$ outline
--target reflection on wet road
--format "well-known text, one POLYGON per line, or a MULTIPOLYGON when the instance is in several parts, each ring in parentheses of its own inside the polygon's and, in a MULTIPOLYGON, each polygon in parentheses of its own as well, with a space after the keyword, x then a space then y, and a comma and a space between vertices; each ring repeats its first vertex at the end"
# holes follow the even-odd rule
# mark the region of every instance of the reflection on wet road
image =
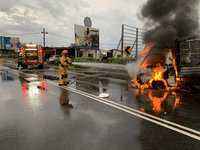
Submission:
POLYGON ((141 107, 140 109, 144 112, 146 112, 153 111, 157 117, 160 114, 171 114, 176 109, 180 102, 180 98, 178 98, 178 94, 174 92, 171 93, 171 92, 159 90, 144 90, 136 89, 135 88, 134 93, 136 97, 136 101, 137 100, 139 104, 143 96, 148 104, 150 101, 150 103, 146 109, 144 105, 144 108, 141 107))
POLYGON ((98 95, 103 92, 106 92, 110 94, 109 100, 116 102, 141 111, 170 121, 184 125, 188 126, 197 130, 200 131, 200 101, 199 102, 200 97, 200 93, 197 92, 199 91, 187 92, 176 91, 170 92, 159 90, 143 90, 131 88, 126 82, 123 83, 110 80, 111 79, 103 79, 100 77, 95 77, 93 78, 84 78, 76 82, 74 88, 96 95, 98 95))
POLYGON ((0 77, 2 82, 5 82, 14 80, 14 79, 11 74, 8 74, 8 70, 3 70, 3 68, 0 72, 1 72, 1 76, 0 77))
MULTIPOLYGON (((65 89, 49 84, 49 80, 57 84, 56 78, 57 74, 53 71, 33 71, 21 72, 4 68, 0 70, 1 75, 0 86, 0 92, 1 96, 0 103, 0 149, 67 149, 96 149, 199 149, 200 145, 199 141, 179 133, 163 127, 120 110, 98 102, 94 101, 87 97, 65 89), (73 104, 74 108, 72 109, 62 105, 69 102, 73 104)), ((122 105, 178 124, 200 131, 200 95, 198 92, 194 93, 178 92, 170 92, 154 90, 141 90, 131 88, 125 78, 122 83, 123 77, 117 76, 121 81, 105 78, 105 74, 101 76, 86 77, 82 74, 70 73, 69 78, 72 82, 77 77, 84 77, 79 79, 70 86, 70 88, 86 92, 98 96, 101 92, 106 92, 110 94, 109 100, 122 105)), ((79 70, 78 73, 85 73, 79 70)), ((126 109, 120 106, 117 106, 121 108, 126 109)))
POLYGON ((28 101, 29 105, 34 109, 38 109, 41 108, 41 96, 45 96, 45 95, 47 91, 46 87, 46 83, 47 82, 43 81, 43 77, 41 73, 39 76, 33 75, 31 76, 30 74, 29 76, 21 75, 19 77, 20 83, 21 81, 23 95, 25 100, 28 101))
POLYGON ((172 92, 153 90, 146 90, 134 89, 134 94, 136 98, 137 104, 140 110, 149 114, 151 114, 167 120, 173 121, 173 122, 190 127, 199 131, 200 131, 199 117, 200 115, 200 97, 199 93, 192 93, 176 92, 172 92))

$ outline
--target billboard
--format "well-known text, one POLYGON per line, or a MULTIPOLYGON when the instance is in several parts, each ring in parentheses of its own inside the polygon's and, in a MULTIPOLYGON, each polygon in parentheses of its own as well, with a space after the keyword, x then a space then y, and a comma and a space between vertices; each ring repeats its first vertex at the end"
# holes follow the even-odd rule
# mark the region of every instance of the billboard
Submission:
POLYGON ((20 45, 20 41, 19 38, 13 37, 8 37, 0 36, 0 49, 9 50, 19 50, 20 45))
POLYGON ((4 37, 2 36, 0 36, 0 49, 5 49, 5 46, 4 43, 5 45, 4 41, 4 37))
POLYGON ((77 25, 75 25, 75 26, 75 44, 76 48, 83 49, 99 49, 99 29, 83 26, 77 25))

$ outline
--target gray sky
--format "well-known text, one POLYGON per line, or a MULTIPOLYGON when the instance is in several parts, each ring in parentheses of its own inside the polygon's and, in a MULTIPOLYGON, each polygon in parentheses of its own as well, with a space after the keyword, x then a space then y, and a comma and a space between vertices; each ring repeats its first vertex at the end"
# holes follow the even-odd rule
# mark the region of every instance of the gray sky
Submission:
POLYGON ((49 33, 46 37, 46 46, 67 46, 71 43, 74 43, 74 24, 84 25, 83 24, 84 17, 89 16, 92 20, 92 27, 100 29, 100 48, 116 48, 118 45, 106 45, 106 43, 118 43, 120 38, 122 24, 127 24, 141 28, 144 24, 135 16, 139 12, 142 5, 147 0, 0 0, 0 36, 6 36, 19 37, 21 42, 30 42, 38 44, 42 44, 42 36, 41 32, 44 27, 49 33), (28 33, 33 33, 26 35, 20 35, 23 34, 27 34, 28 33))

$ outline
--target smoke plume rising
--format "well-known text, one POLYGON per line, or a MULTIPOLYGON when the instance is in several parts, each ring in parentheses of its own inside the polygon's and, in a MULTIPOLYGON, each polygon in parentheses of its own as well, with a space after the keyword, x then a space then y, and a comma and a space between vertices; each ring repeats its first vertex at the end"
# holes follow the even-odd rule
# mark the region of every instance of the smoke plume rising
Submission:
POLYGON ((164 47, 172 47, 176 39, 179 39, 190 36, 193 36, 198 29, 199 25, 198 9, 198 5, 200 0, 148 0, 143 6, 141 10, 140 19, 141 19, 145 22, 145 27, 147 30, 144 34, 143 39, 145 44, 146 43, 152 42, 158 45, 164 47))
POLYGON ((129 76, 132 76, 130 77, 135 78, 140 69, 140 66, 144 59, 144 57, 140 57, 137 61, 137 62, 130 63, 126 64, 126 67, 125 68, 128 72, 129 76))

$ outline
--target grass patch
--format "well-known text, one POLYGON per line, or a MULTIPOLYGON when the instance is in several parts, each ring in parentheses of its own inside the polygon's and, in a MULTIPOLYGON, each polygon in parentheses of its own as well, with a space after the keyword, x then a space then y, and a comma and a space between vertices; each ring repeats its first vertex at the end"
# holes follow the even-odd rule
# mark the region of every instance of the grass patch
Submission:
POLYGON ((7 59, 17 59, 19 57, 16 55, 12 56, 0 56, 0 58, 7 59))
MULTIPOLYGON (((108 63, 117 64, 124 64, 132 62, 135 62, 136 60, 136 58, 130 58, 127 57, 123 58, 108 58, 108 63)), ((74 62, 91 62, 102 63, 102 58, 98 58, 84 57, 78 57, 80 58, 75 58, 71 61, 74 62)), ((59 65, 60 57, 57 57, 54 62, 55 65, 59 65)))
POLYGON ((97 58, 85 57, 77 57, 79 58, 74 58, 73 62, 98 62, 98 63, 102 62, 102 59, 101 58, 97 58))
POLYGON ((86 69, 86 67, 78 65, 75 65, 71 64, 70 66, 69 64, 69 69, 86 69))
POLYGON ((136 61, 136 58, 130 58, 126 57, 124 58, 108 58, 108 62, 114 64, 124 64, 134 62, 136 61))

